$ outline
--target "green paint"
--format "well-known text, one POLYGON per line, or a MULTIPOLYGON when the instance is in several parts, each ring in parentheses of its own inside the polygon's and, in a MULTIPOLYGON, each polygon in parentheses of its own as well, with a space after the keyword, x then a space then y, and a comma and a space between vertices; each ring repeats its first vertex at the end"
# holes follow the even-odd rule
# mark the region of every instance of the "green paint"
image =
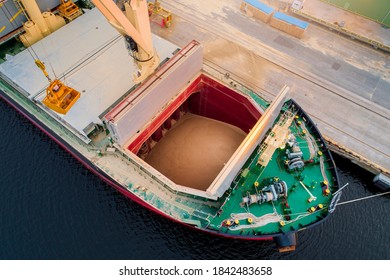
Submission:
POLYGON ((0 53, 0 64, 5 61, 5 58, 6 54, 13 55, 15 55, 25 49, 25 48, 22 43, 13 38, 1 44, 0 53))
MULTIPOLYGON (((223 208, 223 212, 218 216, 211 220, 210 228, 221 230, 220 226, 225 221, 230 218, 232 214, 245 213, 249 210, 250 213, 257 217, 276 212, 280 215, 290 215, 290 221, 284 219, 286 224, 282 226, 277 222, 272 222, 264 226, 258 227, 247 228, 235 231, 226 226, 222 227, 222 231, 240 235, 250 235, 254 232, 264 234, 270 234, 300 229, 324 218, 327 214, 326 208, 329 204, 332 197, 323 195, 322 184, 324 180, 321 173, 319 162, 319 157, 317 154, 313 163, 307 163, 303 170, 296 170, 292 172, 288 172, 284 163, 286 159, 286 149, 277 149, 266 167, 260 167, 257 163, 259 155, 259 146, 252 154, 234 181, 232 187, 235 191, 227 195, 229 198, 223 208), (241 204, 243 197, 249 194, 255 194, 272 183, 275 177, 286 182, 288 187, 287 207, 281 198, 274 202, 268 202, 261 204, 251 204, 248 209, 241 204), (309 207, 318 207, 319 203, 324 206, 323 211, 318 211, 310 215, 308 211, 309 207), (308 202, 310 195, 300 183, 300 180, 304 183, 308 190, 316 197, 316 201, 308 202), (294 222, 289 222, 302 214, 307 216, 301 218, 294 222), (259 187, 255 187, 255 182, 259 183, 259 187)), ((303 159, 307 161, 310 157, 310 153, 306 139, 302 134, 304 128, 297 123, 299 122, 304 123, 304 119, 300 118, 294 121, 290 127, 291 132, 296 136, 296 139, 303 154, 303 159)), ((249 225, 247 219, 240 219, 240 225, 249 225)), ((326 171, 328 179, 332 178, 331 172, 326 171)), ((329 169, 329 164, 325 161, 325 170, 329 169)), ((333 182, 328 182, 333 192, 333 182)))
POLYGON ((321 0, 321 1, 332 4, 341 8, 360 15, 366 17, 384 25, 390 26, 390 0, 321 0))

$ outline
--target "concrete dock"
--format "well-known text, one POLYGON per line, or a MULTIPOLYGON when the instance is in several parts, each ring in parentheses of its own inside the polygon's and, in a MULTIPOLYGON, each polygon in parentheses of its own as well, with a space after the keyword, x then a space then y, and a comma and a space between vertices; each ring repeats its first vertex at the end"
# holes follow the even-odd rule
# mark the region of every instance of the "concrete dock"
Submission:
POLYGON ((241 0, 210 1, 166 0, 161 4, 174 13, 173 25, 167 30, 156 25, 152 26, 153 32, 179 46, 183 46, 193 39, 200 41, 204 46, 205 65, 223 73, 229 73, 231 77, 259 93, 267 100, 272 101, 278 91, 286 84, 291 88, 290 94, 311 116, 334 151, 349 157, 355 162, 374 173, 390 173, 390 59, 388 54, 341 36, 321 27, 311 25, 303 39, 299 40, 245 15, 240 10, 241 0))
MULTIPOLYGON (((289 9, 293 15, 296 14, 296 16, 301 17, 311 22, 317 23, 329 29, 351 37, 351 38, 359 40, 380 49, 390 52, 390 30, 379 23, 372 20, 329 4, 324 2, 321 0, 312 0, 310 1, 306 1, 302 9, 298 10, 289 9)), ((265 1, 276 1, 274 0, 262 0, 265 1)), ((390 11, 390 1, 389 3, 389 13, 390 11)))

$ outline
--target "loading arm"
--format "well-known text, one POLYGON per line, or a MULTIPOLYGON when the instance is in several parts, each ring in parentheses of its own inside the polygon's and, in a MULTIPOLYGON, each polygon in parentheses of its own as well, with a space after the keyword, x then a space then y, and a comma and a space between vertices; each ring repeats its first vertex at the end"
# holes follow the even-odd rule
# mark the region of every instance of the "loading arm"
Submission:
POLYGON ((135 83, 141 82, 155 71, 159 64, 159 58, 153 47, 148 11, 147 2, 146 0, 129 0, 124 2, 125 13, 111 0, 91 0, 94 4, 107 19, 108 21, 125 39, 127 49, 137 65, 138 69, 137 73, 133 77, 135 83))

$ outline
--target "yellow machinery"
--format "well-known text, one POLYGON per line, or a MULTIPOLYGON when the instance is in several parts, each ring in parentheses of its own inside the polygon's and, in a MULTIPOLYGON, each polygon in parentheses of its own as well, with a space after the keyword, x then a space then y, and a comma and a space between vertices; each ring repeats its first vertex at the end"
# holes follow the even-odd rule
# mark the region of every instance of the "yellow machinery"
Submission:
POLYGON ((23 24, 24 33, 20 35, 20 39, 25 47, 29 47, 38 41, 65 25, 65 20, 61 17, 51 12, 44 12, 42 13, 38 5, 35 0, 15 0, 15 2, 23 12, 28 20, 28 21, 23 24))
POLYGON ((38 59, 34 61, 38 67, 42 70, 45 76, 46 76, 50 83, 46 90, 46 96, 43 101, 43 102, 47 107, 56 112, 62 114, 66 114, 75 103, 78 99, 80 97, 80 93, 72 88, 65 85, 56 78, 53 82, 50 78, 46 70, 45 65, 38 59))
POLYGON ((60 15, 69 21, 71 21, 78 17, 82 15, 82 11, 77 5, 72 2, 72 0, 61 0, 61 3, 58 9, 60 15))
POLYGON ((153 2, 155 3, 148 2, 149 18, 150 16, 151 20, 155 22, 161 26, 164 27, 168 28, 171 24, 172 19, 172 15, 170 11, 166 10, 160 6, 160 3, 156 0, 153 2))

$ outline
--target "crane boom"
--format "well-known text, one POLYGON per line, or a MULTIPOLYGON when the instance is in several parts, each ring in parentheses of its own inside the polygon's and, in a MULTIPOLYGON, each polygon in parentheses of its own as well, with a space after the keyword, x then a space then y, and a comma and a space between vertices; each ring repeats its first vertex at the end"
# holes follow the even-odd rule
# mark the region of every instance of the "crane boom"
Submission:
POLYGON ((112 0, 91 0, 95 5, 106 18, 111 25, 122 35, 124 36, 129 53, 134 59, 138 67, 137 73, 134 77, 134 81, 138 83, 142 81, 151 74, 152 74, 159 64, 159 58, 153 47, 148 11, 147 2, 146 0, 129 0, 124 3, 125 11, 125 15, 112 0))

